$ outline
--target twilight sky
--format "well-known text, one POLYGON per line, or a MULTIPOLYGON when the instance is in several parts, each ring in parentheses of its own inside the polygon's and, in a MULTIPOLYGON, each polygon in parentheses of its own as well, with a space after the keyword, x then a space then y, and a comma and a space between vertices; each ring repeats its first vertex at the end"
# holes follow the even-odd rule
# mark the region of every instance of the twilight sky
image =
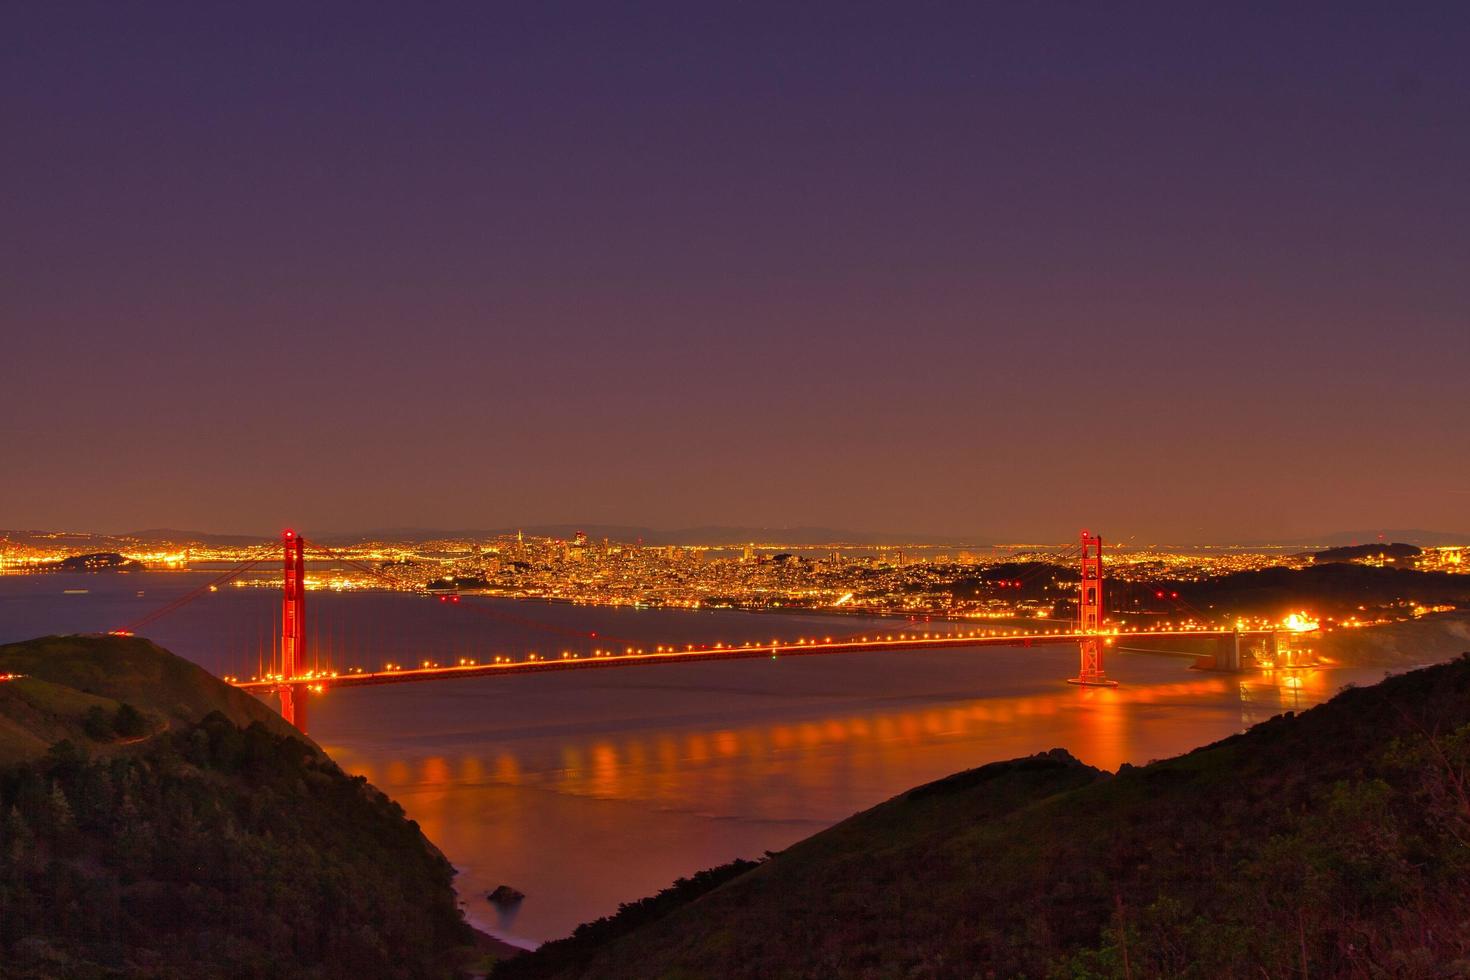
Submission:
POLYGON ((11 4, 0 43, 0 527, 326 531, 388 526, 487 527, 544 522, 790 524, 1058 540, 1085 526, 1137 542, 1260 539, 1375 526, 1470 530, 1470 15, 1466 4, 802 3, 72 3, 11 4))

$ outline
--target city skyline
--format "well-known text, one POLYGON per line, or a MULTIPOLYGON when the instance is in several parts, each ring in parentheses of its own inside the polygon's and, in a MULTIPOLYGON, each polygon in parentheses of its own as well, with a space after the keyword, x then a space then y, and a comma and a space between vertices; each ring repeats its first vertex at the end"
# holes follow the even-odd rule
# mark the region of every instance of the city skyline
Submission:
POLYGON ((653 5, 620 12, 577 3, 539 10, 257 7, 233 13, 165 2, 140 9, 35 6, 16 12, 0 106, 12 122, 6 250, 0 283, 7 337, 0 523, 7 527, 237 531, 615 523, 655 527, 816 525, 870 532, 1060 541, 1084 526, 1165 542, 1294 540, 1361 527, 1470 531, 1465 368, 1470 363, 1469 194, 1470 22, 1461 8, 1231 12, 1177 5, 1133 9, 844 6, 840 11, 653 5))

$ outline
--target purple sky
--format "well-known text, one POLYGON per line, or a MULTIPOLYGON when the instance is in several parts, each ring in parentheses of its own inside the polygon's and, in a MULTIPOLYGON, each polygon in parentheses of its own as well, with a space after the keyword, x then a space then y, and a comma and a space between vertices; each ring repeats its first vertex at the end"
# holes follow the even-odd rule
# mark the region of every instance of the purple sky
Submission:
POLYGON ((791 524, 1058 539, 1085 525, 1135 540, 1249 540, 1370 526, 1470 529, 1470 7, 1445 4, 1114 4, 734 3, 214 4, 12 4, 0 35, 0 329, 0 527, 275 529, 496 526, 545 522, 791 524))

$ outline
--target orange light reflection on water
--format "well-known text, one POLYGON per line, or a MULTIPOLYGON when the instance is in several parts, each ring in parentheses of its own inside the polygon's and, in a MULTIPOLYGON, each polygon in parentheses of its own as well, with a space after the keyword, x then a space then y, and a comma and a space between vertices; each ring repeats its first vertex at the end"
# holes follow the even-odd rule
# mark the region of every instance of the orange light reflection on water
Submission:
MULTIPOLYGON (((1186 674, 1176 681, 1126 684, 1117 688, 1082 688, 1061 684, 1018 695, 903 703, 890 709, 868 698, 849 710, 829 703, 805 717, 777 714, 732 725, 730 714, 703 726, 686 716, 666 727, 560 728, 548 734, 510 734, 416 753, 391 741, 370 757, 328 745, 347 770, 363 774, 395 798, 465 873, 467 901, 502 881, 539 888, 569 904, 525 926, 535 938, 547 938, 705 866, 782 847, 907 788, 977 765, 1060 747, 1105 770, 1171 755, 1232 733, 1284 710, 1304 710, 1336 690, 1329 670, 1289 670, 1244 675, 1186 674)), ((514 935, 515 923, 499 923, 514 935)))
MULTIPOLYGON (((395 758, 381 772, 385 783, 429 789, 456 782, 534 785, 579 796, 678 803, 697 795, 705 806, 717 785, 701 778, 698 787, 686 785, 679 775, 719 767, 728 762, 785 762, 791 778, 821 785, 825 760, 835 746, 880 765, 918 750, 953 743, 971 743, 977 735, 1009 742, 1008 732, 1016 732, 1028 742, 1022 753, 1061 745, 1092 764, 1108 770, 1135 759, 1130 717, 1140 706, 1168 705, 1221 694, 1231 682, 1221 676, 1211 675, 1173 683, 1113 688, 1058 687, 1057 691, 1009 698, 990 698, 918 709, 859 713, 791 723, 751 724, 743 727, 658 733, 638 732, 586 741, 570 738, 559 746, 559 766, 527 766, 518 757, 514 742, 486 756, 395 758)), ((1253 676, 1239 685, 1248 710, 1299 710, 1328 693, 1322 671, 1283 671, 1253 676)), ((374 780, 375 768, 367 759, 349 761, 354 770, 374 780)), ((956 760, 976 765, 986 760, 956 760)))

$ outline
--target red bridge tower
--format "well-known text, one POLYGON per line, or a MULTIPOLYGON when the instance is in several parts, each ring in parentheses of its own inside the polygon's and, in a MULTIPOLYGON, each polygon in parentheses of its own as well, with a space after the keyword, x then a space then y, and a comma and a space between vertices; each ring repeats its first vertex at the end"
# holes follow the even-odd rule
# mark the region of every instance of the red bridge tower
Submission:
POLYGON ((281 660, 283 681, 277 689, 283 718, 304 733, 306 729, 306 684, 290 682, 300 676, 306 660, 304 540, 289 528, 282 536, 284 554, 283 601, 281 641, 281 660))
POLYGON ((1103 543, 1101 536, 1094 537, 1084 530, 1081 536, 1081 575, 1078 598, 1078 632, 1082 635, 1080 639, 1080 669, 1078 677, 1070 679, 1070 683, 1088 686, 1116 686, 1117 682, 1107 679, 1103 668, 1102 647, 1105 641, 1098 635, 1101 629, 1103 589, 1102 562, 1103 543))

